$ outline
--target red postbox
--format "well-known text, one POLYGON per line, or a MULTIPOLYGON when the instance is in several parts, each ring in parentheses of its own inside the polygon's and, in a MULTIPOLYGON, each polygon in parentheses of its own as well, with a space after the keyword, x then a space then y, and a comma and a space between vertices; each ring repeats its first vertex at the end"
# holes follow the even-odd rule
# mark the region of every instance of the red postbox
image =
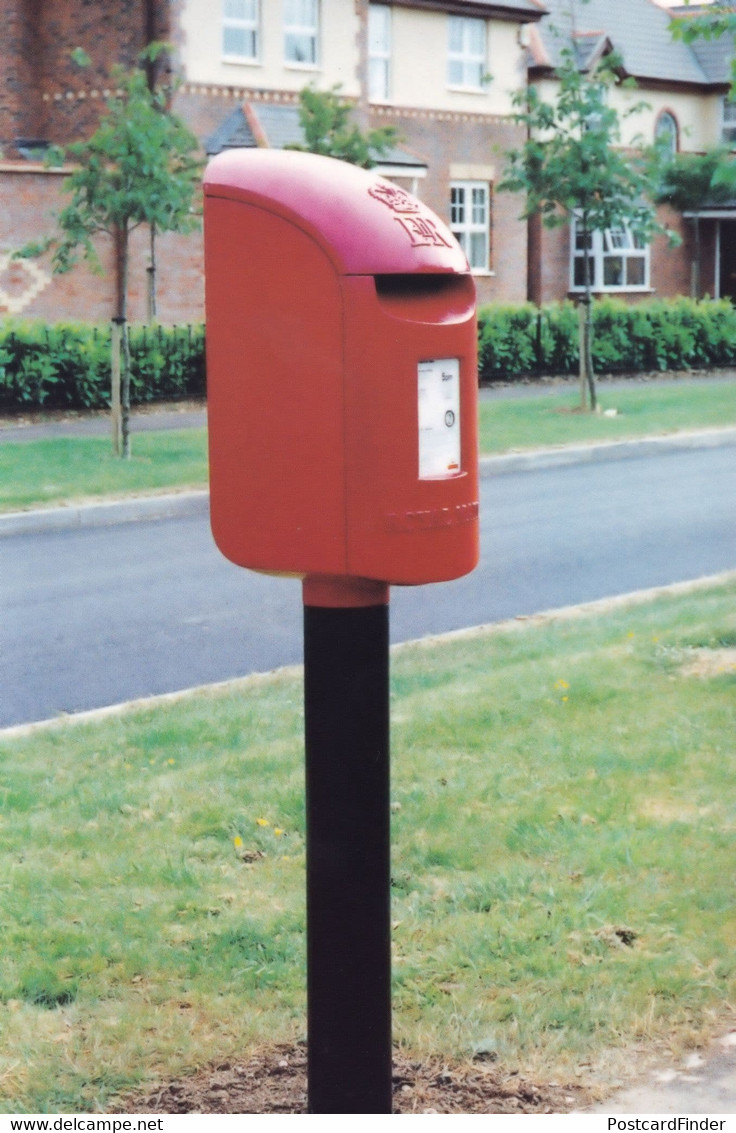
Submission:
POLYGON ((478 555, 477 412, 475 289, 464 254, 446 226, 417 199, 373 173, 327 158, 296 152, 237 149, 212 159, 205 175, 206 316, 212 531, 219 548, 233 562, 260 571, 298 575, 316 595, 322 579, 347 578, 392 584, 422 584, 456 578, 474 569, 478 555))
POLYGON ((308 1068, 310 1113, 391 1113, 389 706, 388 585, 430 583, 456 578, 472 570, 478 559, 477 399, 475 290, 463 252, 443 223, 411 195, 367 171, 311 154, 240 150, 220 155, 209 164, 205 180, 205 249, 211 522, 219 550, 242 567, 303 578, 306 808, 308 1068))

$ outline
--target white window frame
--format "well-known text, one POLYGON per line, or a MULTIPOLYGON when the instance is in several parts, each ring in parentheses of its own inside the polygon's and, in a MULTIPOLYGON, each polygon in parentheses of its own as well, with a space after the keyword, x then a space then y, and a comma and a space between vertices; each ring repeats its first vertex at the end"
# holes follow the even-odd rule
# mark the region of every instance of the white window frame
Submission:
POLYGON ((388 102, 391 96, 391 66, 392 10, 387 4, 370 3, 368 11, 368 74, 369 102, 388 102))
POLYGON ((290 68, 307 69, 316 69, 319 65, 319 43, 320 23, 319 0, 284 0, 283 16, 284 50, 285 65, 290 68), (304 39, 311 41, 313 58, 304 60, 290 56, 290 43, 304 39))
POLYGON ((721 106, 721 139, 724 144, 729 145, 732 149, 736 149, 736 101, 726 95, 722 97, 721 106))
POLYGON ((260 59, 260 46, 261 42, 260 25, 260 0, 244 0, 246 6, 251 5, 255 16, 237 17, 227 15, 228 0, 223 0, 222 17, 222 59, 227 62, 248 63, 258 63, 260 59), (254 47, 254 54, 244 54, 225 50, 225 33, 227 29, 242 30, 253 35, 254 47))
MULTIPOLYGON (((589 234, 590 262, 592 270, 591 290, 598 293, 651 292, 650 277, 650 247, 635 237, 628 225, 621 224, 602 231, 594 231, 589 234), (619 282, 611 282, 611 274, 620 260, 619 282), (643 278, 629 283, 630 276, 635 279, 639 273, 643 278)), ((570 290, 578 294, 585 290, 582 265, 580 273, 580 282, 576 281, 576 264, 584 264, 584 248, 576 220, 570 226, 571 237, 570 268, 570 290)))
POLYGON ((453 180, 450 184, 450 228, 467 256, 473 274, 490 274, 491 212, 492 198, 490 185, 487 181, 477 180, 453 180), (478 234, 482 237, 482 255, 476 254, 478 234))
POLYGON ((487 78, 488 39, 487 21, 476 17, 448 15, 448 26, 447 82, 449 89, 485 93, 487 78), (479 30, 482 43, 482 50, 473 45, 473 39, 479 30), (460 47, 453 47, 455 32, 459 32, 460 47), (453 69, 460 66, 461 76, 453 75, 453 69))

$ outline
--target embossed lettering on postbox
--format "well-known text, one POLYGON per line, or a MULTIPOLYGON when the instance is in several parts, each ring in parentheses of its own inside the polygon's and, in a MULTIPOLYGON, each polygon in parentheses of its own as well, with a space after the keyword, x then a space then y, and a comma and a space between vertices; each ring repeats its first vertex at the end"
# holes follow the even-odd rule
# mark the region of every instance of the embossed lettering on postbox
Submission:
POLYGON ((453 246, 441 234, 432 217, 425 212, 418 201, 403 190, 390 184, 379 183, 369 188, 369 194, 391 209, 396 214, 394 218, 409 237, 411 244, 416 247, 424 246, 449 247, 453 246))

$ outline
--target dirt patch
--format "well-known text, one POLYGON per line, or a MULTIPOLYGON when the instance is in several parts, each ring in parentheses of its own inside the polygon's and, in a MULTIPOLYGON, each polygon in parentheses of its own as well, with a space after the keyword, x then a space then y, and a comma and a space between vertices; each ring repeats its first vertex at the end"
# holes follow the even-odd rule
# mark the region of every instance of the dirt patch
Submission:
MULTIPOLYGON (((564 1113, 583 1107, 593 1099, 579 1086, 535 1083, 516 1074, 508 1073, 488 1062, 452 1063, 437 1059, 414 1061, 398 1056, 394 1059, 393 1078, 394 1113, 478 1114, 483 1113, 564 1113)), ((307 1077, 305 1044, 277 1046, 241 1062, 227 1062, 192 1076, 161 1085, 147 1095, 124 1099, 125 1112, 141 1113, 254 1114, 307 1112, 307 1077)))
POLYGON ((691 651, 688 661, 681 667, 681 673, 685 676, 708 678, 728 673, 736 673, 736 647, 715 649, 695 649, 691 651))
MULTIPOLYGON (((49 425, 109 418, 110 412, 109 408, 97 409, 23 409, 15 412, 7 411, 0 413, 0 427, 18 426, 43 424, 49 425)), ((203 398, 183 401, 158 401, 134 405, 130 410, 133 417, 149 416, 161 413, 184 413, 200 411, 206 409, 206 402, 203 398)))

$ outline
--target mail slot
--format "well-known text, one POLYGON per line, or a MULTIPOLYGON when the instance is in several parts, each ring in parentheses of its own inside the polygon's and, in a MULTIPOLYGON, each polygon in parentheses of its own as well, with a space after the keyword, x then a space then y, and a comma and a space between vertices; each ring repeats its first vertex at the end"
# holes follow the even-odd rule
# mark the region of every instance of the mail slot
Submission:
POLYGON ((413 196, 372 172, 312 154, 264 150, 226 151, 209 162, 205 178, 205 255, 211 520, 217 547, 233 562, 255 570, 299 576, 374 580, 391 584, 421 584, 457 578, 473 569, 478 559, 477 391, 475 289, 464 254, 444 223, 413 196))

